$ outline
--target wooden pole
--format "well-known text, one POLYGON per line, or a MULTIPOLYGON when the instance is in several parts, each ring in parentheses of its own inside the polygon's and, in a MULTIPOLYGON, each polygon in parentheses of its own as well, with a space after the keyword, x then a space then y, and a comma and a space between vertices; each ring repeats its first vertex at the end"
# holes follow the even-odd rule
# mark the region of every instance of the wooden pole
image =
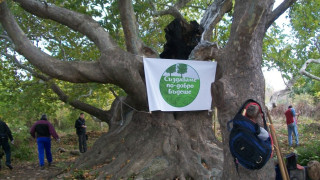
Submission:
POLYGON ((274 127, 272 121, 269 111, 270 110, 267 110, 267 114, 270 124, 269 126, 271 134, 275 148, 278 159, 280 171, 282 176, 283 180, 290 180, 287 169, 284 162, 282 155, 281 150, 279 146, 277 138, 274 127))

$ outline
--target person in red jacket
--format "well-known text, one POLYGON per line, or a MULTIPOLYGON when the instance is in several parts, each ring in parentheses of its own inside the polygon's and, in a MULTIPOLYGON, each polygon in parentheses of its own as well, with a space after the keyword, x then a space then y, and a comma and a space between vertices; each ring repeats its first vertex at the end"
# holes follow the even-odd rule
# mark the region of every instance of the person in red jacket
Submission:
POLYGON ((294 133, 295 137, 296 146, 299 146, 299 136, 297 128, 297 121, 296 116, 300 115, 298 114, 300 113, 296 113, 294 108, 290 105, 285 113, 287 126, 288 132, 288 141, 290 148, 292 145, 292 133, 294 133))
POLYGON ((38 156, 41 170, 42 169, 44 169, 44 149, 46 153, 46 157, 49 165, 50 166, 52 162, 51 143, 51 139, 50 136, 53 136, 58 142, 60 141, 59 137, 54 128, 52 124, 47 120, 47 116, 45 114, 31 127, 30 132, 31 135, 34 139, 36 136, 37 140, 38 150, 38 156))

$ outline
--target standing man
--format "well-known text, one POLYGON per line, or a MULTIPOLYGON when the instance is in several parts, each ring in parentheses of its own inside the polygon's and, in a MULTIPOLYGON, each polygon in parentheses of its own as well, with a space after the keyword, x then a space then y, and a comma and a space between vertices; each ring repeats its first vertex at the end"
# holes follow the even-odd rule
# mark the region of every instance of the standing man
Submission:
POLYGON ((299 136, 297 128, 296 116, 300 115, 299 114, 298 112, 297 114, 291 104, 285 113, 287 126, 288 130, 288 140, 290 148, 292 145, 292 133, 294 133, 295 137, 296 146, 299 146, 299 136))
POLYGON ((75 124, 76 132, 78 136, 79 146, 80 153, 85 153, 87 151, 86 136, 86 130, 87 126, 85 124, 84 113, 80 113, 80 115, 78 119, 76 120, 75 124))
POLYGON ((43 171, 44 167, 44 150, 46 154, 46 158, 48 162, 49 167, 50 166, 52 162, 51 143, 51 138, 49 137, 53 136, 58 142, 60 141, 59 137, 54 128, 52 124, 47 120, 47 116, 45 114, 41 116, 40 120, 37 121, 31 128, 30 133, 33 138, 37 138, 38 151, 38 155, 40 166, 40 167, 43 171))
MULTIPOLYGON (((12 135, 11 131, 5 122, 3 122, 0 118, 0 147, 1 145, 5 153, 6 157, 6 163, 5 163, 7 167, 11 170, 14 168, 11 165, 11 153, 10 146, 8 142, 8 139, 10 139, 11 143, 14 144, 13 136, 12 135)), ((3 157, 0 157, 0 170, 1 168, 1 158, 3 157)))

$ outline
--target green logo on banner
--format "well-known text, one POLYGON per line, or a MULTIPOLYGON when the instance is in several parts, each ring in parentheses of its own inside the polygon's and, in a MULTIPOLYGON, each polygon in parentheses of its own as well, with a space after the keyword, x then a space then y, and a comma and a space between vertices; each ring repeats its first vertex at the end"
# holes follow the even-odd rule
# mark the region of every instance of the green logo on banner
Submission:
POLYGON ((200 89, 200 79, 195 69, 190 66, 186 64, 178 63, 180 64, 175 64, 166 69, 166 70, 162 75, 160 82, 160 91, 163 98, 166 102, 172 106, 177 107, 184 107, 188 105, 194 101, 198 94, 200 89))

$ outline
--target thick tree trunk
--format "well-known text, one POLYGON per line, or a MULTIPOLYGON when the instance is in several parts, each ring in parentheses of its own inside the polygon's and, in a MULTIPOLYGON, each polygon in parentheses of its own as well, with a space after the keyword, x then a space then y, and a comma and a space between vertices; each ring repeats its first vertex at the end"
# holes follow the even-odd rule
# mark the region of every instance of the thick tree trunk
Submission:
POLYGON ((239 165, 239 175, 236 170, 234 160, 229 149, 229 133, 226 127, 228 121, 233 118, 244 101, 248 99, 254 99, 264 106, 265 98, 265 82, 261 68, 262 58, 262 45, 265 32, 265 26, 267 19, 267 15, 271 10, 267 1, 263 2, 254 1, 249 4, 241 3, 241 1, 236 1, 235 8, 235 12, 241 12, 237 9, 242 9, 244 13, 234 14, 233 24, 231 28, 231 33, 232 37, 222 52, 216 57, 219 65, 219 70, 222 74, 221 78, 217 80, 213 86, 213 100, 218 109, 218 117, 221 129, 223 142, 224 156, 223 174, 222 179, 267 179, 265 180, 275 179, 275 172, 272 158, 261 170, 248 170, 239 165))
POLYGON ((222 173, 223 156, 221 148, 217 146, 217 141, 213 134, 211 116, 207 111, 175 113, 168 112, 138 113, 131 110, 124 118, 124 123, 106 134, 96 141, 93 147, 76 161, 74 168, 93 169, 99 174, 98 179, 109 177, 113 179, 128 178, 132 177, 146 179, 173 179, 177 178, 182 179, 221 179, 222 173))

